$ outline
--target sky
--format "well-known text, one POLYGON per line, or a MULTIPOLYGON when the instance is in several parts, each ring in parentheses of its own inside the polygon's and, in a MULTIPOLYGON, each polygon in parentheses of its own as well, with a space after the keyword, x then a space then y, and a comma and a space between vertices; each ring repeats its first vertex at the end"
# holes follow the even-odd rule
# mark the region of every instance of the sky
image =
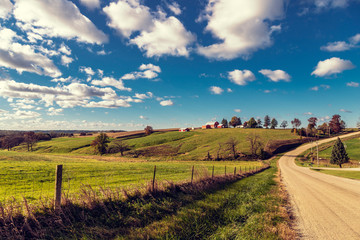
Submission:
POLYGON ((319 123, 328 122, 332 115, 339 114, 349 127, 355 127, 360 115, 359 99, 360 85, 360 0, 169 0, 0 0, 0 129, 11 130, 137 130, 149 125, 156 129, 179 127, 198 127, 210 121, 239 116, 244 122, 252 117, 263 119, 266 114, 280 122, 299 118, 305 128, 309 117, 318 117, 319 123))

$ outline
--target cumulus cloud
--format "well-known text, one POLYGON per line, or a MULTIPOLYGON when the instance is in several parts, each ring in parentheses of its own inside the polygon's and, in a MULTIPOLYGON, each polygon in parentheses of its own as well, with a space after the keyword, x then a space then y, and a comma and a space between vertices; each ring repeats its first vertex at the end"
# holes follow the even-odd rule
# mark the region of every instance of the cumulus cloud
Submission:
POLYGON ((51 60, 46 56, 40 53, 35 52, 35 47, 31 45, 23 45, 17 42, 21 37, 16 34, 13 30, 3 27, 2 29, 0 25, 0 66, 13 69, 20 73, 24 71, 36 73, 36 74, 49 76, 54 77, 59 77, 61 73, 51 60))
POLYGON ((79 71, 85 73, 90 76, 91 76, 95 75, 95 71, 90 67, 81 66, 79 69, 79 71))
POLYGON ((107 36, 92 23, 86 16, 82 15, 76 5, 70 1, 66 0, 17 0, 14 7, 14 16, 18 21, 23 22, 22 29, 28 32, 39 34, 40 36, 59 37, 67 39, 74 39, 79 42, 83 42, 93 44, 101 44, 107 42, 108 40, 107 36))
POLYGON ((209 89, 212 94, 218 95, 222 94, 224 90, 221 88, 217 86, 211 86, 210 89, 209 89))
POLYGON ((187 31, 181 22, 173 16, 167 17, 165 13, 160 10, 157 12, 151 12, 150 8, 140 4, 139 0, 118 0, 117 2, 113 2, 103 9, 109 19, 108 26, 115 29, 123 36, 128 39, 131 44, 137 45, 140 49, 144 51, 147 57, 159 57, 164 55, 181 56, 188 56, 188 46, 195 41, 195 37, 191 32, 187 31))
POLYGON ((79 83, 70 83, 69 85, 52 87, 16 82, 13 80, 2 80, 0 83, 0 95, 5 98, 37 99, 46 104, 44 106, 50 106, 54 105, 54 102, 62 108, 71 108, 76 106, 89 107, 102 107, 106 108, 127 107, 131 106, 128 102, 140 102, 131 98, 118 96, 114 90, 108 87, 104 88, 100 88, 79 83), (97 102, 98 97, 102 101, 97 102))
POLYGON ((274 20, 278 20, 284 17, 284 0, 269 0, 265 1, 261 0, 218 0, 216 1, 210 0, 203 15, 198 19, 208 21, 205 30, 221 41, 220 43, 216 43, 209 46, 201 46, 197 49, 198 53, 212 59, 223 60, 228 60, 240 57, 246 58, 254 51, 268 47, 272 44, 272 33, 281 29, 280 26, 270 25, 274 20))
POLYGON ((139 68, 139 70, 149 70, 160 73, 161 72, 161 68, 158 66, 151 64, 142 64, 139 68))
POLYGON ((56 109, 53 107, 52 107, 48 109, 48 111, 47 115, 51 116, 64 115, 62 114, 63 110, 64 109, 56 109))
POLYGON ((68 65, 74 61, 74 59, 65 55, 64 55, 62 56, 61 57, 61 61, 62 65, 66 66, 70 66, 68 65))
POLYGON ((349 38, 348 42, 342 41, 331 42, 326 45, 321 47, 321 50, 325 51, 334 52, 340 52, 349 50, 360 46, 356 45, 360 42, 360 34, 357 34, 352 37, 349 38))
POLYGON ((355 44, 356 44, 360 43, 360 33, 358 34, 357 34, 354 36, 350 38, 350 43, 355 44))
POLYGON ((314 2, 315 6, 319 9, 334 8, 344 8, 348 6, 349 0, 315 0, 314 2))
POLYGON ((355 82, 349 82, 345 84, 347 85, 345 86, 352 87, 359 87, 359 83, 355 82))
POLYGON ((173 2, 169 4, 167 4, 167 6, 175 15, 179 15, 183 12, 182 11, 179 4, 177 2, 173 2))
POLYGON ((315 75, 321 77, 329 76, 335 74, 340 73, 346 70, 349 70, 355 68, 355 67, 350 60, 344 60, 336 57, 332 57, 334 58, 327 59, 323 61, 319 61, 317 65, 315 70, 311 73, 311 75, 315 75))
POLYGON ((142 94, 136 93, 134 97, 140 99, 149 99, 154 97, 152 96, 154 96, 152 92, 147 92, 146 94, 142 94))
POLYGON ((143 70, 141 72, 137 71, 136 71, 129 73, 128 73, 121 77, 122 80, 134 80, 142 78, 147 79, 153 79, 159 76, 157 74, 161 72, 161 68, 158 66, 151 64, 142 64, 139 68, 139 70, 143 70))
POLYGON ((139 118, 144 120, 148 120, 149 118, 142 115, 140 115, 139 118))
POLYGON ((170 99, 168 100, 166 100, 160 101, 160 105, 163 106, 170 106, 174 105, 173 101, 170 99))
POLYGON ((228 79, 232 82, 238 85, 244 86, 245 85, 249 82, 255 81, 256 79, 254 74, 249 70, 239 70, 235 69, 235 70, 228 72, 228 79))
POLYGON ((340 109, 339 111, 346 113, 352 113, 352 111, 344 109, 340 109))
POLYGON ((100 86, 104 87, 107 86, 111 86, 123 91, 132 91, 132 89, 130 88, 125 87, 123 81, 121 79, 117 80, 115 78, 109 77, 105 77, 100 80, 93 80, 92 79, 91 84, 100 86))
POLYGON ((315 91, 319 91, 320 89, 321 88, 325 90, 331 89, 330 88, 330 86, 328 85, 322 85, 318 86, 315 86, 311 88, 310 89, 310 90, 315 91))
POLYGON ((80 0, 80 3, 86 7, 91 10, 93 10, 97 8, 100 8, 100 0, 80 0))
POLYGON ((3 18, 7 18, 12 10, 13 6, 13 5, 10 0, 0 0, 0 19, 3 18))
POLYGON ((274 82, 278 82, 282 80, 282 81, 289 82, 291 77, 290 76, 289 74, 282 70, 275 70, 263 69, 259 71, 259 72, 270 79, 270 80, 274 82))
POLYGON ((66 45, 63 43, 62 43, 58 51, 66 55, 71 55, 71 51, 72 52, 70 48, 66 45))
POLYGON ((234 109, 234 112, 239 113, 241 113, 241 109, 234 109))
POLYGON ((11 113, 7 111, 0 112, 0 121, 2 121, 7 120, 7 123, 9 123, 8 119, 9 120, 15 120, 28 119, 37 118, 41 116, 41 114, 37 112, 32 111, 28 111, 18 110, 12 113, 11 113))
POLYGON ((61 77, 63 78, 56 78, 51 80, 51 82, 62 82, 60 83, 73 82, 77 80, 70 76, 66 78, 61 77))
POLYGON ((311 112, 307 112, 302 115, 307 115, 310 116, 314 114, 311 112))

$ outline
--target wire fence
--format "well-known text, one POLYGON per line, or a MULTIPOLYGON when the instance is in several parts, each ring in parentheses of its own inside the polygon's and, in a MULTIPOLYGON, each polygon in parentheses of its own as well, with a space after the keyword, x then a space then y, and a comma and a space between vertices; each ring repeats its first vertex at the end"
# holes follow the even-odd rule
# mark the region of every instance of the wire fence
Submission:
MULTIPOLYGON (((97 190, 101 189, 125 189, 142 188, 146 187, 150 184, 159 183, 178 182, 192 182, 200 179, 223 175, 239 174, 259 169, 263 165, 260 163, 246 166, 231 164, 230 166, 226 165, 191 165, 187 164, 161 165, 160 162, 157 166, 151 165, 142 166, 142 164, 129 166, 127 169, 118 170, 120 169, 104 167, 100 169, 89 169, 78 167, 71 167, 64 166, 61 176, 61 194, 68 196, 76 196, 84 186, 89 186, 93 189, 97 190)), ((53 200, 56 193, 55 181, 56 179, 56 172, 55 167, 44 170, 38 169, 23 170, 15 172, 11 171, 0 174, 0 201, 5 204, 10 201, 23 201, 24 197, 29 202, 34 202, 40 200, 53 200)))

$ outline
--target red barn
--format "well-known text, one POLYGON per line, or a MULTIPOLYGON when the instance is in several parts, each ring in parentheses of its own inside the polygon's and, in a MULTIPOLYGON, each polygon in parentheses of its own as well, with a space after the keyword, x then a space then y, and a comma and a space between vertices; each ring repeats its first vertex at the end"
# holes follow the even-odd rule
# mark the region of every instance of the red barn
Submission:
POLYGON ((216 121, 214 122, 209 122, 202 126, 202 129, 217 128, 218 128, 219 124, 220 123, 216 121))

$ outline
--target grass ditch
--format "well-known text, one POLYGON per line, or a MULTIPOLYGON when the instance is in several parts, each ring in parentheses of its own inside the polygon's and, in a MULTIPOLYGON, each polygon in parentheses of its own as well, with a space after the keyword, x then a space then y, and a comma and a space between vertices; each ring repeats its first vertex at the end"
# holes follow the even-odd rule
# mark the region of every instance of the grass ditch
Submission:
POLYGON ((33 206, 25 202, 22 206, 10 205, 0 207, 0 238, 11 239, 36 239, 40 238, 51 239, 225 239, 289 239, 291 230, 288 226, 289 219, 280 208, 284 203, 278 192, 277 183, 274 179, 274 175, 277 171, 275 161, 268 170, 262 169, 254 176, 255 172, 209 178, 200 180, 194 183, 170 184, 164 188, 159 187, 154 192, 149 188, 145 193, 135 189, 133 192, 102 189, 101 195, 90 188, 83 188, 82 197, 76 199, 63 199, 64 203, 60 212, 55 212, 51 205, 33 206))
POLYGON ((327 174, 335 176, 347 178, 352 179, 360 180, 360 171, 356 171, 336 170, 318 169, 314 168, 312 170, 327 174))

